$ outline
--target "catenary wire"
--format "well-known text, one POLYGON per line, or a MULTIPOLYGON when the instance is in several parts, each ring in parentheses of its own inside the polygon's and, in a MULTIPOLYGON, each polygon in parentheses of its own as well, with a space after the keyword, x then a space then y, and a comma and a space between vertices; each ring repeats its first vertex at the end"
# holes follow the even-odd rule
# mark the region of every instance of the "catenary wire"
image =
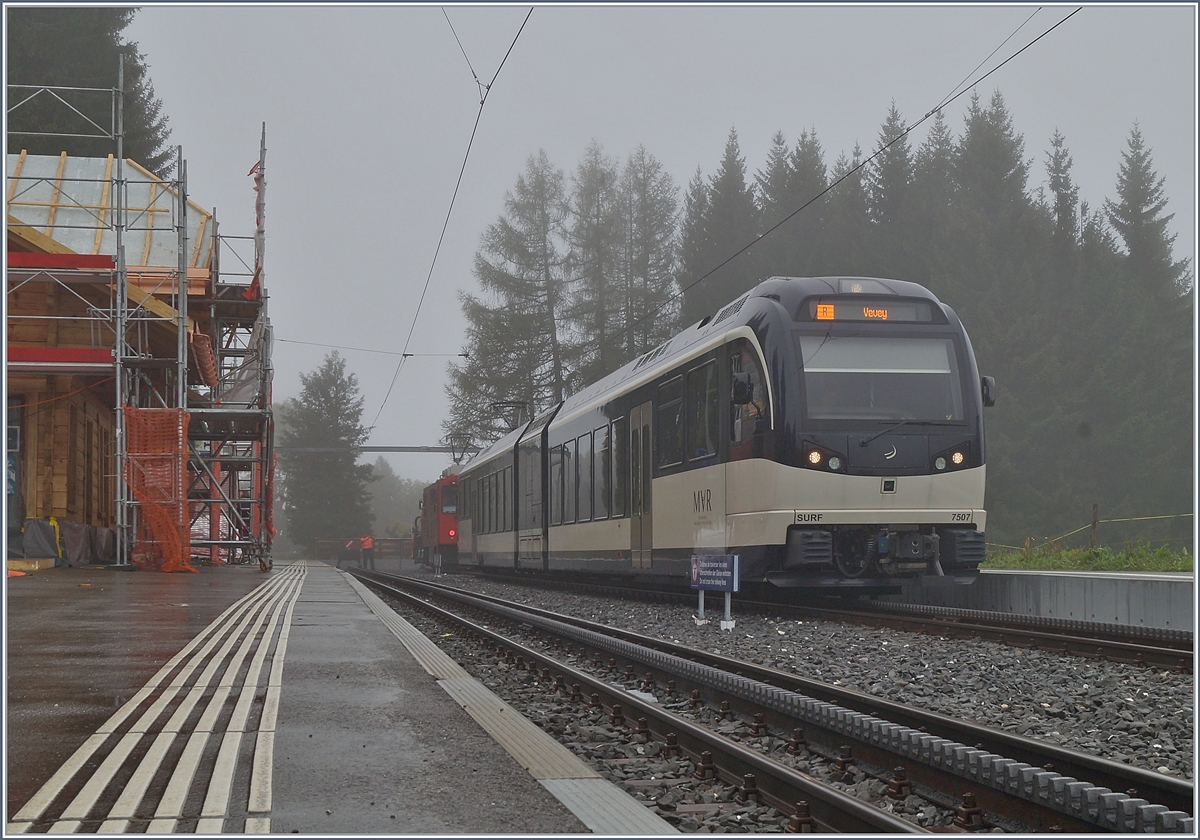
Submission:
MULTIPOLYGON (((458 177, 424 286, 420 297, 402 351, 406 354, 425 298, 455 203, 488 95, 525 27, 533 11, 531 7, 503 58, 490 83, 483 87, 483 94, 458 177)), ((403 367, 406 356, 402 355, 380 407, 371 425, 373 429, 380 417, 393 389, 399 373, 403 367)))
POLYGON ((468 354, 462 353, 407 353, 349 346, 296 340, 277 338, 272 339, 277 342, 314 346, 342 350, 347 350, 405 357, 418 356, 433 356, 442 357, 463 356, 468 354))
POLYGON ((444 7, 442 7, 443 14, 459 47, 461 52, 476 83, 478 88, 483 91, 484 87, 476 74, 463 46, 444 7))
MULTIPOLYGON (((828 193, 844 181, 854 175, 894 144, 904 138, 924 122, 995 73, 1082 10, 1082 7, 1076 7, 1072 12, 1039 35, 996 67, 979 77, 971 84, 945 100, 857 165, 853 167, 819 193, 748 243, 691 283, 677 290, 655 309, 645 315, 633 324, 635 328, 657 315, 666 306, 710 277, 725 266, 757 244, 828 193)), ((1026 24, 1022 23, 1018 30, 1026 24)))
POLYGON ((1043 9, 1040 5, 1016 29, 958 83, 951 91, 930 113, 935 112, 947 104, 951 96, 954 96, 967 81, 1014 37, 1043 9))

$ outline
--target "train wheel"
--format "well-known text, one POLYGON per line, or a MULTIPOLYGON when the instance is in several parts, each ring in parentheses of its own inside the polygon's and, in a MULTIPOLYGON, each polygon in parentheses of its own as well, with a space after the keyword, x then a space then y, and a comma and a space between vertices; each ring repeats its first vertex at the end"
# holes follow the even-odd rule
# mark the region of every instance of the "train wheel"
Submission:
POLYGON ((839 572, 847 578, 860 578, 873 566, 873 558, 865 552, 858 552, 851 550, 835 553, 835 564, 839 572))

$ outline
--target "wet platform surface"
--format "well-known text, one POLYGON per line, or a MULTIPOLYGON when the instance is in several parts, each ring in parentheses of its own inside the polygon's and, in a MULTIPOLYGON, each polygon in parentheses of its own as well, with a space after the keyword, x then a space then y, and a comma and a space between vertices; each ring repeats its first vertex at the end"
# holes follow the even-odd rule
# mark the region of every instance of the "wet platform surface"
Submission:
POLYGON ((324 563, 297 562, 263 573, 255 566, 200 567, 197 574, 58 568, 7 579, 6 833, 223 833, 322 834, 659 833, 673 830, 552 742, 531 748, 533 732, 513 726, 514 712, 467 676, 356 581, 324 563), (489 729, 486 715, 507 723, 489 729))

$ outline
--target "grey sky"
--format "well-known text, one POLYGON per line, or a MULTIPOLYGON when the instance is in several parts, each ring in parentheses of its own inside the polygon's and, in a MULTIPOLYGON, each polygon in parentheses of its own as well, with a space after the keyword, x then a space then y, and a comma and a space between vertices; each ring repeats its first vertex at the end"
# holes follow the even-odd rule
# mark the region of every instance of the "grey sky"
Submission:
MULTIPOLYGON (((430 266, 478 108, 480 92, 439 6, 143 6, 126 34, 140 45, 173 130, 171 143, 183 145, 192 199, 217 213, 224 233, 250 233, 254 221, 250 168, 257 158, 261 123, 266 122, 268 147, 267 274, 276 338, 400 352, 430 266)), ((593 138, 618 160, 643 143, 683 189, 695 171, 715 172, 730 128, 735 126, 751 174, 763 166, 772 135, 781 129, 790 145, 803 129, 815 127, 829 165, 858 142, 869 155, 892 100, 911 125, 968 77, 978 78, 1077 7, 1046 5, 979 70, 972 72, 1038 8, 1030 5, 834 6, 570 6, 537 5, 489 95, 456 205, 408 352, 457 354, 465 343, 458 291, 476 289, 471 269, 481 232, 502 212, 504 195, 539 147, 569 175, 593 138)), ((1138 122, 1168 192, 1176 259, 1194 256, 1196 213, 1196 9, 1195 5, 1090 5, 978 86, 984 100, 1000 89, 1032 161, 1030 188, 1045 182, 1046 151, 1055 128, 1065 135, 1081 197, 1094 208, 1115 194, 1116 175, 1131 127, 1138 122)), ((442 435, 446 357, 414 357, 402 369, 370 443, 434 445, 442 435)), ((445 6, 472 67, 483 82, 491 81, 530 6, 445 6)), ((397 357, 343 349, 366 398, 365 423, 374 421, 395 368, 397 357)), ((280 341, 275 347, 275 399, 298 394, 300 373, 317 368, 328 349, 280 341)), ((391 459, 400 475, 429 479, 450 462, 443 456, 399 456, 391 459)), ((969 93, 946 108, 949 128, 958 136, 969 93)), ((911 135, 914 147, 924 140, 927 122, 911 135)))

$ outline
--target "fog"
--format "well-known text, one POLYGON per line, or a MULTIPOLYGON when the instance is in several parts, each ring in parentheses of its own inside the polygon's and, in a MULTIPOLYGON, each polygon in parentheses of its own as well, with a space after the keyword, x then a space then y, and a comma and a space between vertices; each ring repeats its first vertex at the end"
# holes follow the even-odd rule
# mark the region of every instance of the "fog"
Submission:
MULTIPOLYGON (((870 154, 892 101, 910 124, 1020 51, 1078 7, 1021 5, 889 6, 532 6, 521 6, 143 6, 125 35, 138 43, 172 130, 171 143, 183 146, 192 200, 216 211, 224 234, 251 233, 254 216, 250 168, 257 159, 262 125, 267 133, 266 279, 275 331, 275 399, 298 395, 301 374, 316 368, 337 345, 360 382, 373 445, 432 445, 441 439, 447 364, 465 345, 458 294, 476 289, 471 267, 482 231, 502 213, 505 194, 538 148, 569 174, 593 139, 618 160, 643 143, 683 189, 698 168, 714 173, 731 127, 737 129, 750 175, 763 166, 772 135, 782 130, 790 145, 802 130, 816 128, 829 166, 857 143, 870 154), (383 404, 411 328, 410 354, 383 404), (463 176, 436 262, 434 258, 461 169, 463 176), (481 90, 473 75, 492 85, 480 116, 481 90), (462 165, 478 114, 480 119, 465 170, 462 165)), ((1196 214, 1196 6, 1087 6, 976 85, 984 103, 999 89, 1024 140, 1033 192, 1046 183, 1045 154, 1056 128, 1065 136, 1081 198, 1094 208, 1116 195, 1116 176, 1130 130, 1137 122, 1165 184, 1177 258, 1194 257, 1196 214)), ((394 455, 389 460, 402 477, 431 478, 451 462, 448 456, 394 455)), ((961 132, 969 92, 944 110, 955 137, 961 132)), ((910 136, 913 147, 923 141, 928 121, 910 136)))

